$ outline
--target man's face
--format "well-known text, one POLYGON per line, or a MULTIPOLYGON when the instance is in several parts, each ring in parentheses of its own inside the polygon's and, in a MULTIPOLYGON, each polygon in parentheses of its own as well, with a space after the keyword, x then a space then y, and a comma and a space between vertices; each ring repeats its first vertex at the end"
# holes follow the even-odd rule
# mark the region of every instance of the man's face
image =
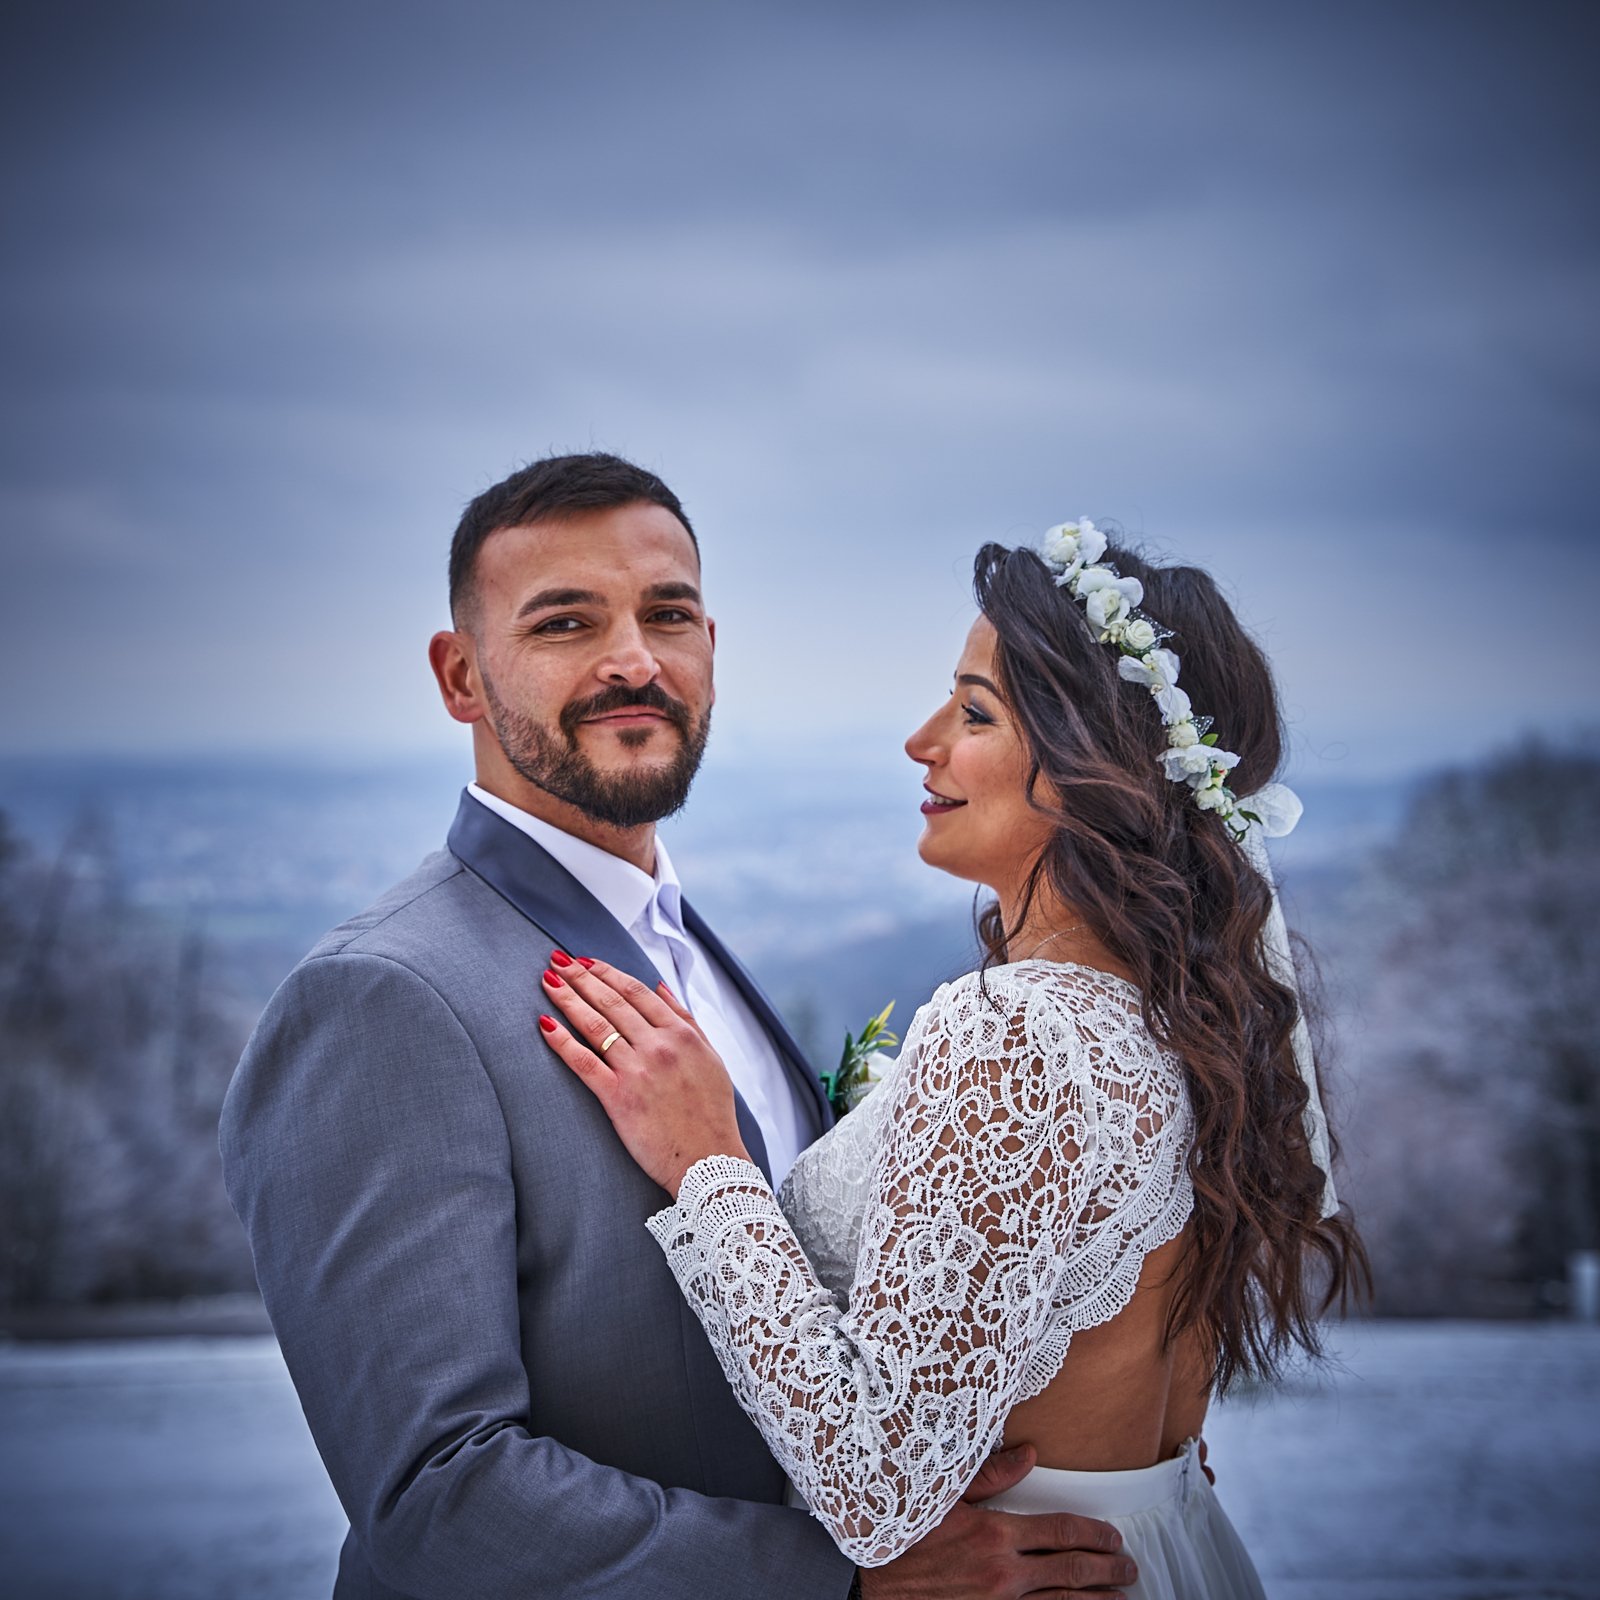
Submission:
POLYGON ((523 780, 596 822, 624 830, 657 821, 683 805, 710 731, 714 627, 704 612, 697 555, 686 530, 670 512, 647 501, 494 532, 477 553, 475 610, 470 624, 489 722, 505 758, 523 780))

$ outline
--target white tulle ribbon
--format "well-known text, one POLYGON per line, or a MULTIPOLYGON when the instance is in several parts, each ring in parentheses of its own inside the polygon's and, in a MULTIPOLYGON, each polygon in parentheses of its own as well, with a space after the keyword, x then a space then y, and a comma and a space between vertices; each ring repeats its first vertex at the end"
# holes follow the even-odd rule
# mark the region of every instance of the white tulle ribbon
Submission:
POLYGON ((1339 1209, 1334 1182, 1327 1122, 1317 1083, 1311 1037, 1299 1000, 1300 994, 1287 929, 1265 840, 1285 836, 1294 829, 1304 810, 1299 797, 1286 785, 1274 783, 1238 800, 1234 815, 1249 824, 1238 839, 1250 862, 1271 887, 1271 904, 1264 932, 1264 941, 1273 976, 1293 990, 1298 1004, 1292 1039, 1294 1058, 1309 1093, 1304 1119, 1312 1160, 1325 1177, 1320 1216, 1327 1219, 1339 1209))

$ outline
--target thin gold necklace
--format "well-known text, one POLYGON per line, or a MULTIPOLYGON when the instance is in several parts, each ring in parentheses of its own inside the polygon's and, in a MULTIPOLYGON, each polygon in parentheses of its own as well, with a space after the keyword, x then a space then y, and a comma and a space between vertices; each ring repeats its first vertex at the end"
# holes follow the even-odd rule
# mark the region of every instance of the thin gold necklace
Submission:
POLYGON ((1085 924, 1075 924, 1048 936, 1038 944, 1024 956, 1017 958, 1019 961, 1031 959, 1042 949, 1047 945, 1069 934, 1085 930, 1085 924))

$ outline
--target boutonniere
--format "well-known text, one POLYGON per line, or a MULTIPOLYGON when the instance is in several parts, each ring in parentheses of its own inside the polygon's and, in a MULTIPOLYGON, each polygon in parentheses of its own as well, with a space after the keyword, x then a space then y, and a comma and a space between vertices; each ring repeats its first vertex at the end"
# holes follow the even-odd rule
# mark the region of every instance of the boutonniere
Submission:
POLYGON ((892 1000, 879 1014, 869 1020, 857 1036, 847 1033, 839 1067, 835 1073, 820 1075, 824 1090, 837 1116, 842 1117, 860 1103, 880 1082, 895 1061, 889 1051, 900 1043, 899 1037, 886 1026, 895 1004, 892 1000))

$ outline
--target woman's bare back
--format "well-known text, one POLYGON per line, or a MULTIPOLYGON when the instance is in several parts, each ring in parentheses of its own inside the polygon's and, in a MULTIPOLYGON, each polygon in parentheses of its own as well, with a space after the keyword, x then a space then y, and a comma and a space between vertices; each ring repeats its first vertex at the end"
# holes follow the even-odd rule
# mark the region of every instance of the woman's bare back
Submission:
POLYGON ((1004 1432, 1004 1445, 1033 1444, 1041 1467, 1101 1471, 1144 1468, 1173 1456, 1186 1438, 1199 1436, 1208 1407, 1211 1354, 1203 1337, 1190 1328, 1163 1349, 1163 1332, 1190 1235, 1187 1228, 1178 1238, 1156 1249, 1145 1260, 1137 1288, 1128 1305, 1108 1322, 1075 1334, 1058 1374, 1039 1395, 1012 1408, 1004 1432))

